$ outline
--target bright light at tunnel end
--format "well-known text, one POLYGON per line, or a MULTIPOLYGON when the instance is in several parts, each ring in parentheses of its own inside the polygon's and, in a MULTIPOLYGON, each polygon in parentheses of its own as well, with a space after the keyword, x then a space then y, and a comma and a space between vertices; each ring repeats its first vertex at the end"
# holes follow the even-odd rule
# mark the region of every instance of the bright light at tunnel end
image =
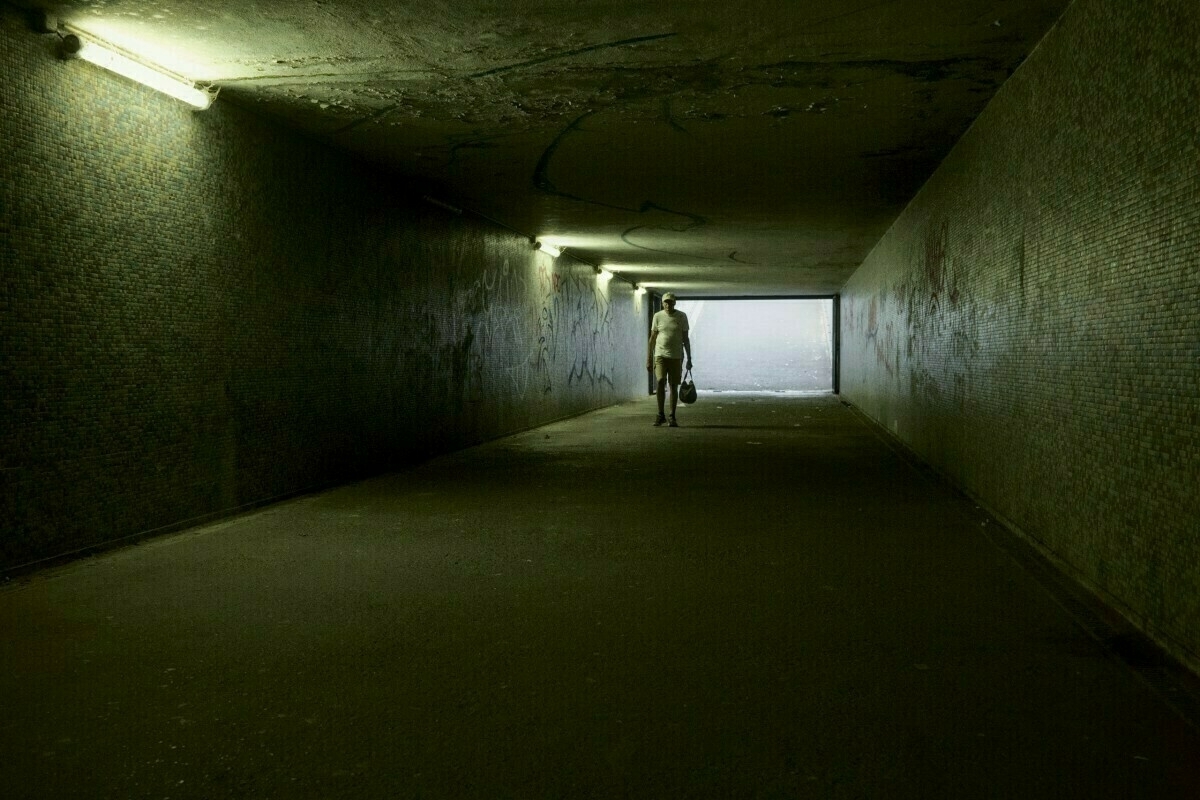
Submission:
POLYGON ((63 39, 63 53, 69 57, 76 57, 141 84, 179 100, 199 110, 205 110, 211 106, 215 97, 215 92, 202 90, 186 79, 166 73, 89 39, 73 31, 63 39))

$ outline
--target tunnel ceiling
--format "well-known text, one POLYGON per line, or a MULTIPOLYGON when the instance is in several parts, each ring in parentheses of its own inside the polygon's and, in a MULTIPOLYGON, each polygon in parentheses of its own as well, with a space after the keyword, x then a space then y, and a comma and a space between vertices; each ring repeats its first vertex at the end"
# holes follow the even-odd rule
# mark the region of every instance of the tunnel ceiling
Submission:
POLYGON ((39 5, 89 33, 221 90, 220 100, 258 110, 378 165, 414 177, 413 187, 547 240, 643 284, 691 295, 792 295, 836 292, 997 90, 1063 11, 1069 0, 696 0, 685 2, 525 0, 195 0, 83 0, 39 5))

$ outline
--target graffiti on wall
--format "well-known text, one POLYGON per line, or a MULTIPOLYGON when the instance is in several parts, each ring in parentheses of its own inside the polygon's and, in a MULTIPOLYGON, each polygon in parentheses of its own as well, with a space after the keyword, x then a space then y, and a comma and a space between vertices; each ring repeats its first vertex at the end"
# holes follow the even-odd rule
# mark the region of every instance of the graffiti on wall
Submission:
POLYGON ((846 302, 844 312, 847 324, 881 370, 895 382, 907 381, 909 394, 939 406, 949 398, 960 411, 968 402, 980 352, 980 306, 972 292, 964 290, 965 261, 952 255, 950 223, 945 219, 928 221, 897 255, 904 268, 895 271, 895 279, 872 294, 846 302))
POLYGON ((612 307, 608 297, 591 277, 566 276, 543 264, 539 269, 539 362, 547 367, 547 374, 551 374, 550 365, 561 363, 565 368, 567 386, 587 385, 593 387, 599 384, 613 387, 612 372, 617 351, 612 334, 612 307))
POLYGON ((456 405, 490 399, 516 400, 553 394, 557 390, 612 388, 622 349, 614 339, 614 313, 607 291, 595 281, 593 270, 566 260, 551 261, 539 254, 528 254, 523 248, 499 255, 476 240, 461 239, 451 250, 449 261, 443 249, 440 254, 448 281, 447 304, 434 313, 425 310, 424 340, 437 343, 433 365, 456 405), (462 275, 475 275, 463 286, 462 275))

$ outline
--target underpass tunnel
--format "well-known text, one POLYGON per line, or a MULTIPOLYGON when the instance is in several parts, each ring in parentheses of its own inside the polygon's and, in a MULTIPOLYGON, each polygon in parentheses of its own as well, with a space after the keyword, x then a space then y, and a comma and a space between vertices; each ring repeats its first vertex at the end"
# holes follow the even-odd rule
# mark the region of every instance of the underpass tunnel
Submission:
POLYGON ((0 795, 7 798, 84 797, 258 798, 979 797, 1200 798, 1200 417, 1200 173, 1197 169, 1200 16, 1194 2, 841 3, 549 4, 361 4, 338 0, 286 9, 265 4, 0 3, 0 795), (689 319, 700 398, 663 426, 647 387, 649 329, 667 291, 689 319), (115 71, 130 60, 152 84, 115 71), (161 90, 183 84, 194 108, 161 90))

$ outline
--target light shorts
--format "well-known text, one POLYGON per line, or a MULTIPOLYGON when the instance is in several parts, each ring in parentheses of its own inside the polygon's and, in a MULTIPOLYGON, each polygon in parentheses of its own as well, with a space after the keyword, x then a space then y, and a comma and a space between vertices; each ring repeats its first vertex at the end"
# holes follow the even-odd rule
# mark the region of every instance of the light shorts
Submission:
POLYGON ((668 358, 659 356, 654 359, 654 370, 656 379, 661 380, 665 377, 671 386, 676 386, 681 382, 682 376, 682 358, 668 358))

